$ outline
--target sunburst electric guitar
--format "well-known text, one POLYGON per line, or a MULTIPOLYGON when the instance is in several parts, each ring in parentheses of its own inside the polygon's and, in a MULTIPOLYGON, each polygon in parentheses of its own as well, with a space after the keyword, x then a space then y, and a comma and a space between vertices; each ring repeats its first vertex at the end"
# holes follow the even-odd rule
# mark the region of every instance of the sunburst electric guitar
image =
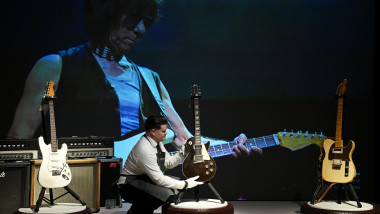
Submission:
POLYGON ((323 147, 324 157, 322 164, 322 179, 328 182, 335 183, 346 183, 350 182, 355 178, 356 174, 356 169, 354 164, 352 160, 352 154, 355 148, 355 144, 351 139, 346 147, 343 147, 342 132, 343 101, 343 97, 346 90, 346 86, 347 80, 343 80, 341 84, 338 87, 336 94, 338 98, 337 120, 336 125, 336 130, 335 141, 330 139, 326 139, 322 144, 323 147))
POLYGON ((67 149, 67 145, 63 143, 61 149, 58 149, 58 144, 56 134, 55 120, 54 111, 54 107, 53 100, 55 96, 53 87, 55 82, 51 81, 47 83, 47 84, 45 93, 43 97, 42 104, 40 108, 41 112, 43 108, 43 105, 47 100, 48 104, 50 121, 50 125, 51 143, 48 145, 45 143, 43 137, 39 137, 39 147, 41 151, 42 155, 42 163, 39 172, 38 177, 38 181, 41 186, 47 188, 59 188, 63 187, 68 186, 71 181, 71 172, 69 167, 66 161, 67 149))
POLYGON ((185 146, 189 153, 183 163, 182 168, 183 173, 185 177, 190 178, 190 177, 199 176, 198 181, 203 181, 203 182, 211 180, 214 176, 216 172, 216 164, 214 159, 209 155, 208 150, 210 143, 209 141, 204 145, 201 141, 200 115, 200 110, 199 106, 201 94, 200 87, 198 84, 194 83, 192 86, 192 91, 191 96, 193 105, 194 127, 194 136, 187 140, 185 146))

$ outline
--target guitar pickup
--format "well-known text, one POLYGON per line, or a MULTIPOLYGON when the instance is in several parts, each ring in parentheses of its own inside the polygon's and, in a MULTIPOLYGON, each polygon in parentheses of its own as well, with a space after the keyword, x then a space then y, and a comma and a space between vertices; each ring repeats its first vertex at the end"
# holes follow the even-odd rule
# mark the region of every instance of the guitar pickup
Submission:
POLYGON ((343 149, 341 148, 333 148, 332 153, 338 154, 342 154, 343 153, 343 149))
POLYGON ((195 155, 194 158, 194 162, 195 164, 202 163, 204 162, 203 157, 203 155, 195 155))
POLYGON ((195 150, 201 150, 202 148, 202 144, 195 144, 194 147, 195 150))

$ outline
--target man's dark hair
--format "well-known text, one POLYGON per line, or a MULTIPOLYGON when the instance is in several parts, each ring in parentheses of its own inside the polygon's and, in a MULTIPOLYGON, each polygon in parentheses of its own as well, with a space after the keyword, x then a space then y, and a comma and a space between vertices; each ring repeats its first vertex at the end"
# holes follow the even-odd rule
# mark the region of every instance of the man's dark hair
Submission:
POLYGON ((144 20, 145 27, 150 27, 159 15, 159 6, 163 0, 84 0, 85 24, 85 28, 87 32, 90 37, 91 42, 95 44, 101 44, 107 41, 109 33, 116 27, 121 24, 137 25, 139 21, 144 20), (120 23, 121 17, 126 16, 126 23, 120 23))
POLYGON ((167 119, 164 116, 160 115, 153 115, 148 117, 145 123, 145 127, 146 131, 147 132, 153 129, 160 129, 161 127, 161 125, 167 125, 168 123, 167 119))

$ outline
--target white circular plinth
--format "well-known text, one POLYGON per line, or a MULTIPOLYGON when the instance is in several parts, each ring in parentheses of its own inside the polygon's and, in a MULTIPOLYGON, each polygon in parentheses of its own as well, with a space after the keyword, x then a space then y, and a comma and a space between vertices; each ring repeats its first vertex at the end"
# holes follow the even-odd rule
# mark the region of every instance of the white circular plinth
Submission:
POLYGON ((360 208, 358 208, 357 203, 356 201, 342 201, 341 204, 339 204, 335 201, 322 201, 318 203, 314 205, 313 205, 309 202, 308 201, 308 205, 312 206, 317 209, 331 210, 348 211, 358 211, 371 210, 373 209, 373 205, 366 203, 362 203, 361 201, 362 207, 360 208))
POLYGON ((229 203, 225 202, 222 204, 220 200, 213 199, 209 199, 207 200, 201 200, 197 202, 198 201, 190 201, 182 202, 176 205, 175 203, 171 203, 170 206, 181 209, 192 209, 196 208, 201 209, 212 209, 219 208, 227 206, 227 204, 229 203))
POLYGON ((377 208, 372 205, 367 203, 361 202, 362 207, 358 208, 358 203, 355 201, 343 201, 339 204, 335 201, 321 201, 321 202, 314 204, 314 205, 309 202, 302 205, 301 208, 301 213, 304 214, 380 214, 380 213, 377 208))
MULTIPOLYGON (((56 203, 58 204, 50 205, 45 204, 39 207, 39 209, 38 213, 43 214, 53 214, 58 213, 62 214, 71 213, 77 213, 85 210, 86 208, 87 207, 80 204, 74 203, 56 203)), ((21 213, 35 213, 34 210, 34 208, 20 208, 18 211, 21 213)))
POLYGON ((221 201, 216 199, 209 199, 205 200, 206 199, 198 201, 183 201, 180 203, 176 205, 175 203, 171 203, 168 207, 163 207, 162 212, 164 214, 234 214, 234 210, 233 206, 229 203, 227 202, 221 203, 221 201))

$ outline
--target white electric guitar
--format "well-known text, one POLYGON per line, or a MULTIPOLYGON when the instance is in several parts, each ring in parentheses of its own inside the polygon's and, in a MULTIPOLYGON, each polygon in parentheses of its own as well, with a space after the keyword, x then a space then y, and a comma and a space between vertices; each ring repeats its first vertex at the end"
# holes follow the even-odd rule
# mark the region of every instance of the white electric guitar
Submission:
POLYGON ((50 121, 50 125, 51 143, 48 145, 45 143, 43 137, 39 137, 39 147, 41 151, 42 155, 42 163, 39 172, 38 177, 38 181, 42 187, 49 188, 59 188, 63 187, 68 186, 71 181, 71 172, 69 167, 66 161, 67 149, 67 145, 63 143, 61 149, 58 150, 58 144, 56 134, 55 120, 53 99, 55 98, 53 86, 54 86, 54 82, 50 80, 47 84, 46 90, 41 104, 40 111, 44 110, 43 109, 43 105, 47 100, 48 102, 50 121))

